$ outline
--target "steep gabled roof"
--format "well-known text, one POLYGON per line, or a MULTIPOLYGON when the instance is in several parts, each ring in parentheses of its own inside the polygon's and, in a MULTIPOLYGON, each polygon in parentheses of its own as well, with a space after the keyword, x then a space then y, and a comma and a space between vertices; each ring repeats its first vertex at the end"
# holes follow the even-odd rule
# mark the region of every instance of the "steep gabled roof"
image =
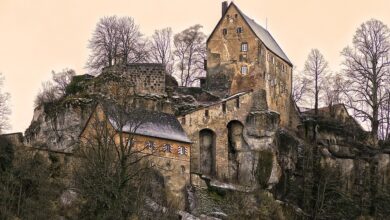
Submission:
POLYGON ((238 9, 248 24, 257 36, 258 37, 262 40, 266 47, 273 52, 278 56, 289 64, 292 65, 292 63, 273 37, 272 36, 268 31, 258 24, 252 19, 247 16, 238 9))
POLYGON ((147 136, 154 137, 188 143, 191 143, 191 141, 186 134, 180 123, 174 115, 161 112, 145 110, 146 109, 133 109, 129 111, 125 112, 122 111, 123 115, 121 117, 123 121, 122 129, 120 129, 120 124, 117 120, 121 111, 120 108, 112 104, 103 104, 103 110, 112 126, 118 131, 137 134, 147 136))
MULTIPOLYGON (((265 46, 279 57, 289 64, 292 67, 292 63, 273 37, 272 36, 268 31, 260 25, 258 24, 252 19, 246 15, 232 2, 231 2, 226 12, 228 11, 230 7, 234 6, 244 19, 255 35, 263 42, 265 46)), ((213 31, 210 35, 209 39, 217 28, 224 18, 224 14, 213 31)))

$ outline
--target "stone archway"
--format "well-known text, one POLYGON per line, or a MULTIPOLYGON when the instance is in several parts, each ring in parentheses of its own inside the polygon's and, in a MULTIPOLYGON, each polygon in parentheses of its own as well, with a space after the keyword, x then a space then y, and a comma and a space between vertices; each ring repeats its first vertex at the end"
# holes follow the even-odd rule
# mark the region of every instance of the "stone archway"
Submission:
POLYGON ((244 148, 244 144, 243 131, 244 127, 242 123, 240 121, 234 120, 229 122, 227 126, 228 132, 228 163, 229 173, 230 179, 234 182, 238 182, 239 178, 240 163, 239 162, 238 155, 238 151, 240 151, 244 148))
POLYGON ((202 174, 211 176, 215 176, 216 172, 216 136, 214 132, 212 130, 208 129, 204 129, 199 132, 199 133, 200 165, 200 170, 202 174))

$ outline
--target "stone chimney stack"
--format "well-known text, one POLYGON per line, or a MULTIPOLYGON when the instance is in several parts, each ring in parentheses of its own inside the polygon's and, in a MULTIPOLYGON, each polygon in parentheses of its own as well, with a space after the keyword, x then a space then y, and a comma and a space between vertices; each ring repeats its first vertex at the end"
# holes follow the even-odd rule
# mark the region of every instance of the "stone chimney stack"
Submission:
POLYGON ((228 6, 228 2, 227 1, 223 1, 222 4, 222 16, 224 16, 227 10, 228 6))

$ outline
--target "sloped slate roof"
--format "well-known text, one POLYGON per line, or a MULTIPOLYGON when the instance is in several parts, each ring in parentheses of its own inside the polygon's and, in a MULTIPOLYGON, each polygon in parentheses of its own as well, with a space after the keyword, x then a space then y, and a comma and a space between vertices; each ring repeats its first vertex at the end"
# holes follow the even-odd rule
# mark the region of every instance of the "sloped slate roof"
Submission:
MULTIPOLYGON (((182 127, 180 123, 174 115, 161 112, 150 111, 143 109, 135 109, 125 113, 122 117, 123 126, 122 129, 123 132, 132 133, 147 136, 178 141, 187 143, 191 143, 191 140, 187 136, 182 127)), ((119 126, 120 126, 117 119, 120 112, 118 108, 113 105, 105 105, 104 110, 110 122, 116 130, 120 130, 119 126)))
POLYGON ((291 61, 289 59, 282 49, 280 47, 276 41, 269 32, 260 25, 258 24, 252 19, 246 15, 239 9, 237 8, 248 24, 255 33, 263 42, 268 49, 272 51, 278 56, 285 61, 292 65, 291 61))

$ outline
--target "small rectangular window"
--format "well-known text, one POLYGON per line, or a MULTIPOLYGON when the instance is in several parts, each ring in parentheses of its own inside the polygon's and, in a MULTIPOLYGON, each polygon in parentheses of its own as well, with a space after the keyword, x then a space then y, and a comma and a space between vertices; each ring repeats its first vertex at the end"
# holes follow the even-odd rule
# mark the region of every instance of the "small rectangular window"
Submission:
POLYGON ((145 147, 150 150, 153 151, 157 150, 156 149, 156 146, 154 142, 152 141, 149 141, 145 142, 145 147))
POLYGON ((241 69, 241 74, 246 75, 248 72, 248 67, 246 66, 242 66, 241 69))
POLYGON ((238 27, 236 30, 237 33, 242 33, 243 31, 242 27, 238 27))
POLYGON ((222 109, 223 113, 226 113, 226 102, 223 102, 222 105, 222 109))
POLYGON ((246 43, 242 43, 241 46, 241 51, 243 52, 247 52, 248 50, 248 44, 246 43))
POLYGON ((223 35, 227 35, 227 29, 225 27, 223 30, 223 35))
POLYGON ((163 147, 163 152, 170 153, 172 153, 172 146, 169 144, 164 144, 163 147))
POLYGON ((209 110, 205 110, 205 117, 209 117, 209 110))
POLYGON ((184 115, 182 118, 182 125, 185 125, 186 123, 186 119, 184 115))
POLYGON ((236 107, 239 108, 240 108, 240 101, 238 96, 236 99, 236 107))
POLYGON ((188 152, 187 148, 183 146, 179 146, 178 149, 178 154, 181 155, 187 155, 188 153, 188 152))

